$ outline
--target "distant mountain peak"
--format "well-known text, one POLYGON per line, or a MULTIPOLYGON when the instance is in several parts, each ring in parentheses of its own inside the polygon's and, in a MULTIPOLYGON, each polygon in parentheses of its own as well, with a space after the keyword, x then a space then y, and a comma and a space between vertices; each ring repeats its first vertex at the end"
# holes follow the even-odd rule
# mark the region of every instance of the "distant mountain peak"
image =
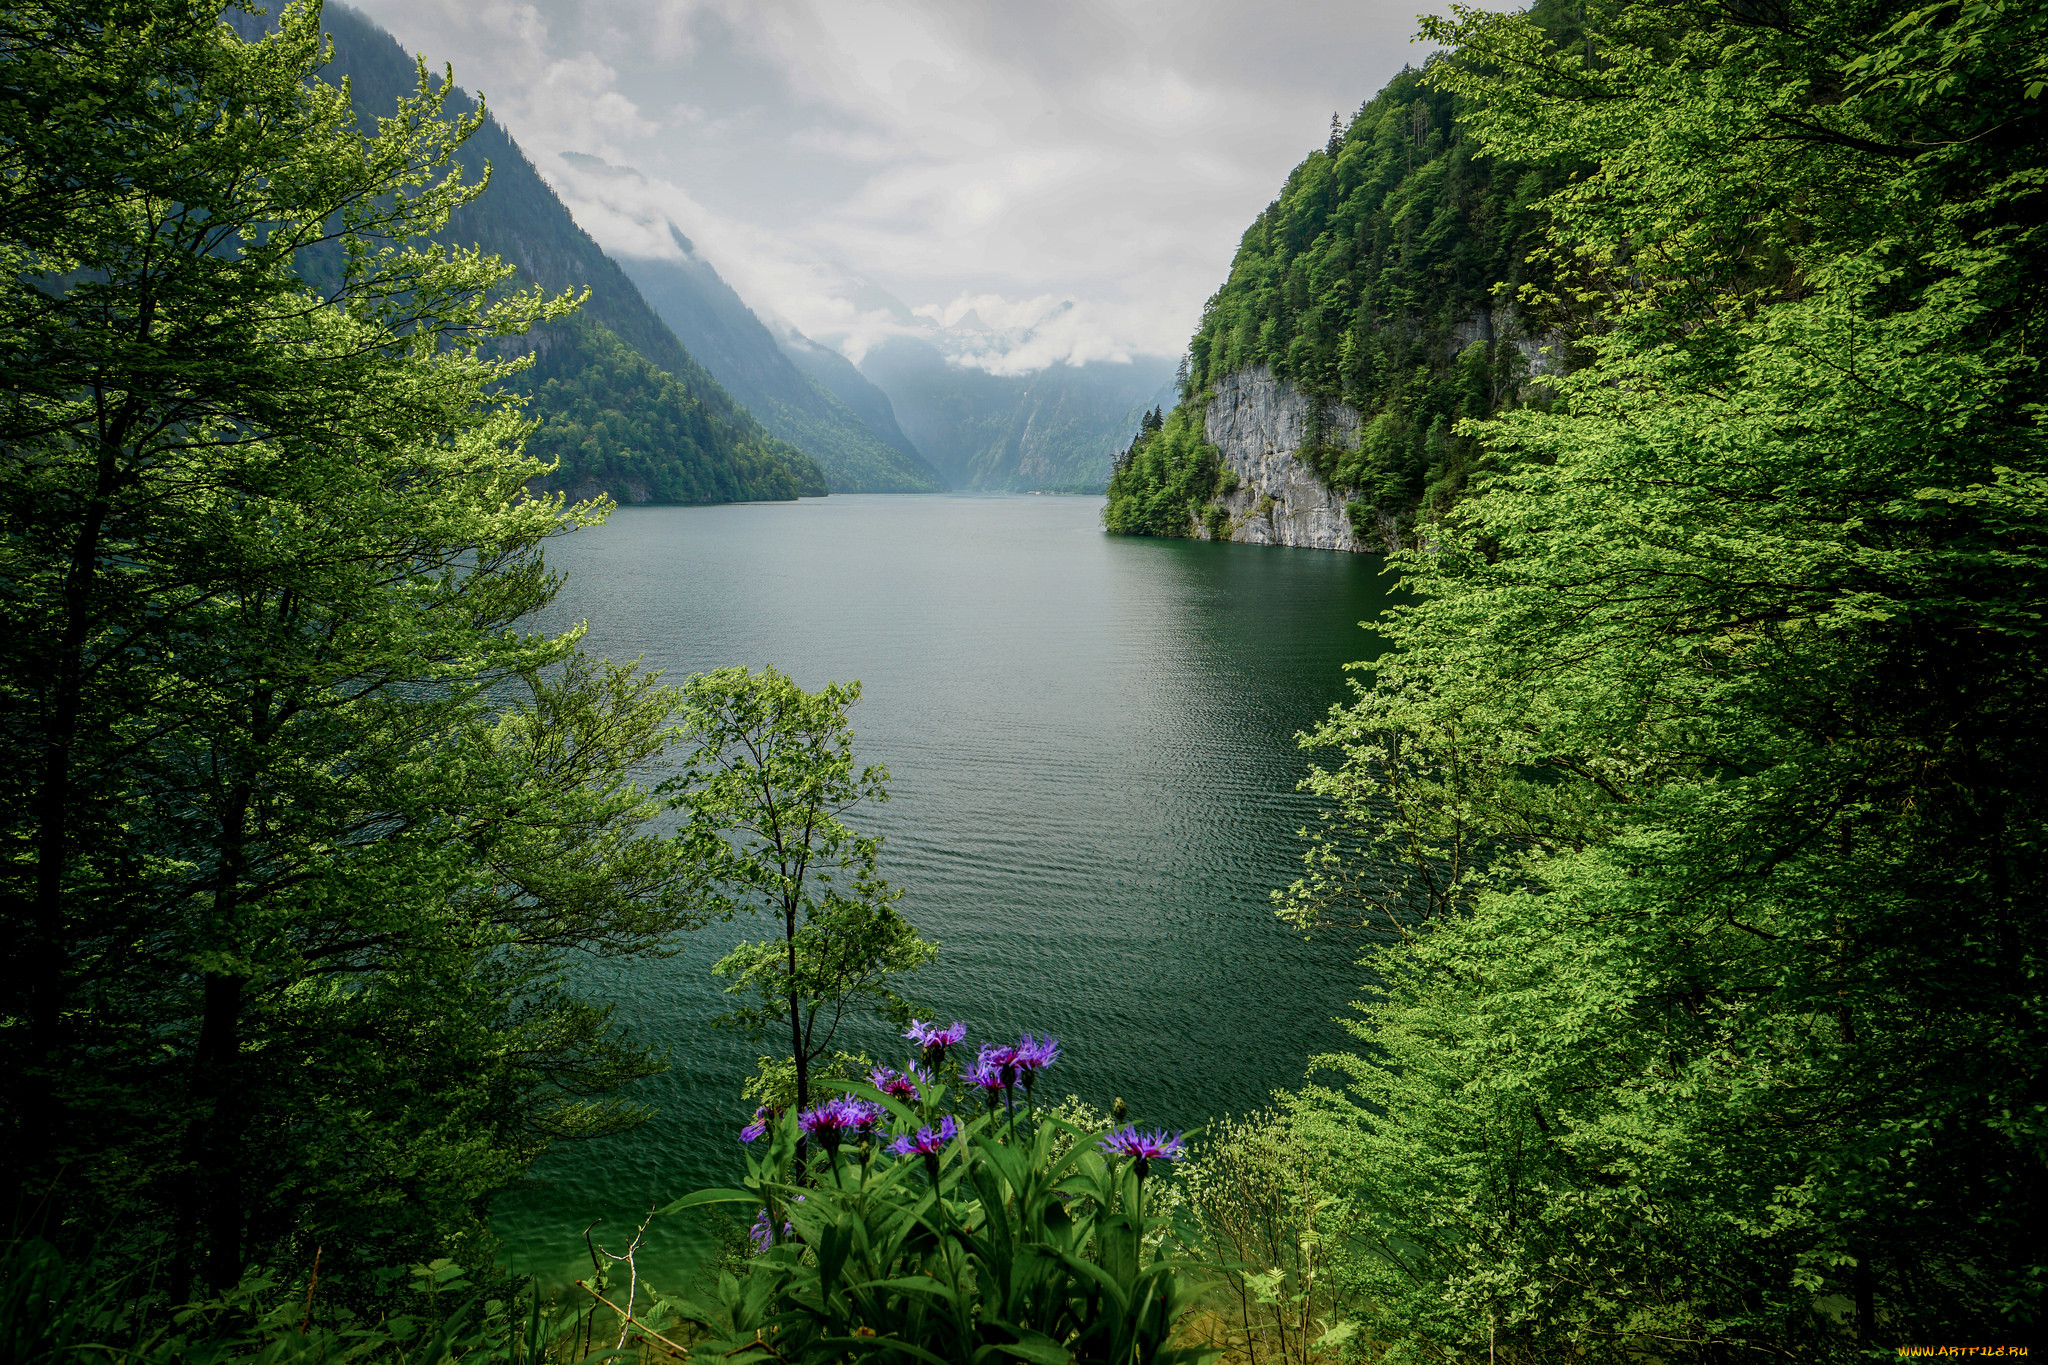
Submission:
MULTIPOLYGON (((659 315, 721 383, 741 400, 771 433, 805 451, 822 469, 834 492, 941 492, 946 484, 899 428, 886 397, 854 375, 852 387, 827 358, 801 353, 789 340, 780 340, 673 222, 663 223, 680 256, 622 257, 624 268, 659 315)), ((779 319, 780 330, 801 337, 779 319)), ((847 373, 852 365, 838 358, 847 373)))

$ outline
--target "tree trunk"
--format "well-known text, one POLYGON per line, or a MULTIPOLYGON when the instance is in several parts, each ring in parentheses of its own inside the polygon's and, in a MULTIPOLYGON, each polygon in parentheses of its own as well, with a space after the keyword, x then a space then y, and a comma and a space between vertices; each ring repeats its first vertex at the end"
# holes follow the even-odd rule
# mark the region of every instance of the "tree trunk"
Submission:
POLYGON ((216 1294, 229 1290, 241 1279, 244 1217, 241 1165, 243 1110, 237 1074, 244 977, 210 973, 206 980, 200 1051, 200 1067, 211 1110, 200 1160, 206 1243, 206 1279, 216 1294))
MULTIPOLYGON (((173 1301, 186 1299, 203 1254, 206 1281, 217 1293, 233 1287, 241 1278, 244 1218, 240 1142, 246 1110, 239 1073, 240 1027, 246 977, 237 972, 208 971, 203 987, 201 1020, 190 1091, 196 1107, 185 1140, 186 1177, 179 1220, 173 1301)), ((220 856, 207 947, 233 954, 252 789, 246 783, 232 793, 222 824, 220 856)))
POLYGON ((793 906, 785 909, 786 944, 789 975, 789 1010, 792 1035, 792 1050, 796 1079, 796 1102, 799 1113, 809 1107, 807 1058, 802 1026, 800 993, 797 981, 797 957, 794 945, 795 913, 793 906))
POLYGON ((52 656, 52 683, 46 704, 42 771, 35 798, 35 871, 26 936, 15 957, 26 979, 27 1063, 21 1076, 22 1149, 13 1180, 32 1180, 52 1163, 62 1130, 63 1095, 55 1082, 63 1067, 60 1032, 71 959, 64 921, 64 879, 71 854, 69 818, 73 795, 73 751, 82 712, 86 648, 91 636, 101 543, 119 473, 119 454, 127 425, 124 417, 100 443, 93 488, 65 576, 63 629, 52 656))
POLYGON ((242 1108, 236 1092, 235 1061, 239 1050, 244 978, 232 974, 208 973, 204 981, 201 1026, 191 1088, 197 1110, 188 1125, 183 1152, 185 1168, 175 1243, 171 1302, 186 1302, 203 1258, 206 1283, 218 1293, 232 1287, 241 1277, 242 1188, 238 1162, 242 1108))

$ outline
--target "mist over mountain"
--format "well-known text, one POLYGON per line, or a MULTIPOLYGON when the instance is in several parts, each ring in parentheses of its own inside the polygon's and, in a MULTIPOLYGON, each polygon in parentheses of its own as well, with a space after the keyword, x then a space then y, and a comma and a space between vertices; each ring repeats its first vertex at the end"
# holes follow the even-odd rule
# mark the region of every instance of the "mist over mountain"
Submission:
MULTIPOLYGON (((605 492, 623 502, 718 502, 785 499, 826 494, 826 476, 803 451, 769 431, 708 372, 646 302, 630 278, 581 228, 501 125, 488 117, 457 154, 466 180, 479 181, 489 167, 490 188, 453 216, 439 236, 447 244, 479 247, 518 267, 511 288, 590 291, 589 299, 573 319, 540 327, 509 345, 538 355, 538 367, 515 380, 520 390, 537 396, 530 413, 543 421, 528 448, 561 463, 545 485, 581 498, 605 492)), ((341 4, 328 4, 322 22, 334 42, 334 59, 322 74, 330 82, 348 80, 359 125, 370 129, 416 89, 418 68, 393 37, 363 15, 341 4)), ((339 268, 338 251, 310 252, 300 269, 316 279, 339 268)), ((225 17, 247 39, 267 26, 263 17, 230 10, 225 17)), ((476 105, 465 91, 450 91, 444 113, 451 118, 471 114, 476 105)))
POLYGON ((792 329, 777 334, 777 342, 787 359, 847 406, 871 431, 896 448, 923 460, 922 454, 901 428, 889 396, 873 383, 840 351, 819 343, 792 329))
MULTIPOLYGON (((534 451, 561 464, 547 484, 583 497, 602 491, 628 502, 713 502, 849 492, 1100 490, 1144 411, 1171 399, 1169 358, 1043 363, 1044 341, 1070 322, 1071 303, 1053 304, 1032 319, 914 310, 867 280, 861 309, 887 323, 880 340, 807 336, 780 316, 758 314, 671 221, 639 251, 614 259, 583 228, 501 125, 489 117, 459 153, 467 176, 492 176, 490 190, 455 215, 441 237, 451 244, 480 246, 518 267, 516 285, 592 291, 576 322, 545 326, 511 345, 538 353, 542 364, 516 382, 536 398, 534 451)), ((367 126, 415 87, 415 64, 392 37, 355 10, 332 3, 324 20, 337 45, 326 78, 351 81, 357 115, 367 126)), ((621 170, 595 157, 566 153, 572 174, 616 181, 621 170)), ((475 103, 459 88, 448 96, 449 115, 471 112, 475 103)), ((237 26, 253 33, 263 20, 231 14, 237 26)))
POLYGON ((884 396, 872 422, 791 360, 768 329, 672 223, 668 233, 680 255, 660 258, 622 257, 620 264, 654 310, 700 362, 774 434, 806 451, 824 472, 828 486, 835 492, 932 492, 946 485, 900 430, 884 396))
POLYGON ((1172 402, 1173 359, 1137 356, 1129 363, 1055 364, 1024 374, 997 374, 956 359, 941 342, 966 350, 976 338, 965 329, 956 329, 935 340, 915 335, 894 336, 868 349, 858 371, 887 394, 903 430, 953 487, 989 491, 1059 490, 1091 493, 1105 488, 1115 455, 1128 443, 1145 410, 1172 402))

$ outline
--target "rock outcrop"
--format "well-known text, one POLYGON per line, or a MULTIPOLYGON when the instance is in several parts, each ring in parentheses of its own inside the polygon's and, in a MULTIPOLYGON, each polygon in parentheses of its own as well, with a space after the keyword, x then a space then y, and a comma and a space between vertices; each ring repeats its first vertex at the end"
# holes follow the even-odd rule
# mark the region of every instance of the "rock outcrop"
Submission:
MULTIPOLYGON (((1329 488, 1299 456, 1313 425, 1312 399, 1262 366, 1236 371, 1220 384, 1205 413, 1205 438, 1219 450, 1228 481, 1233 474, 1236 486, 1217 501, 1230 516, 1220 538, 1246 543, 1350 551, 1379 551, 1398 545, 1398 532, 1390 525, 1354 529, 1340 495, 1329 488)), ((1346 405, 1325 402, 1320 421, 1323 443, 1356 448, 1361 424, 1359 413, 1346 405)))

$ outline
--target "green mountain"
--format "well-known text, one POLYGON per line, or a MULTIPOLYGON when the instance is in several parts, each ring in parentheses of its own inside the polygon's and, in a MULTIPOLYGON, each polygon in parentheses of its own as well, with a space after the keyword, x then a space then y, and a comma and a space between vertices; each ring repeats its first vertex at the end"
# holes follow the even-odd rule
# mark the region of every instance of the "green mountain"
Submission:
POLYGON ((1524 317, 1504 302, 1528 276, 1527 256, 1539 245, 1540 226, 1531 205, 1554 188, 1556 175, 1476 157, 1450 94, 1424 87, 1417 71, 1403 71, 1289 175, 1281 194, 1244 233, 1226 282, 1207 304, 1178 403, 1157 428, 1142 431, 1119 461, 1104 519, 1112 532, 1186 536, 1206 522, 1216 534, 1232 482, 1211 445, 1206 413, 1220 386, 1249 371, 1267 371, 1305 402, 1297 458, 1344 504, 1352 524, 1409 527, 1439 512, 1459 495, 1477 452, 1452 430, 1460 417, 1485 417, 1505 405, 1543 399, 1531 373, 1561 361, 1542 355, 1548 320, 1524 317))
POLYGON ((819 385, 847 406, 869 430, 897 449, 923 457, 899 425, 891 399, 840 352, 794 331, 778 336, 779 345, 789 360, 819 385))
POLYGON ((661 319, 733 396, 743 402, 769 432, 803 449, 819 465, 832 492, 942 492, 945 483, 898 428, 892 414, 885 414, 885 424, 875 427, 793 361, 760 320, 677 228, 669 227, 682 258, 623 259, 620 264, 661 319))
MULTIPOLYGON (((542 356, 539 367, 518 381, 537 400, 529 414, 544 421, 532 449, 561 463, 547 485, 582 496, 602 490, 629 502, 720 502, 818 496, 828 492, 824 474, 805 453, 771 433, 705 369, 648 305, 626 273, 583 231, 500 124, 488 118, 458 154, 467 177, 478 178, 489 164, 491 188, 453 216, 441 239, 452 245, 474 245, 519 267, 514 286, 590 290, 590 299, 572 322, 545 325, 517 344, 542 356)), ((416 64, 389 34, 347 6, 329 3, 322 18, 336 52, 323 78, 349 81, 357 118, 368 127, 416 88, 416 64)), ((444 112, 451 118, 475 110, 466 92, 451 91, 444 112)), ((266 21, 231 10, 225 18, 248 38, 266 21)), ((316 275, 324 265, 316 259, 306 269, 316 275)))
POLYGON ((817 479, 805 476, 816 467, 790 458, 786 447, 742 437, 681 382, 653 365, 599 323, 574 319, 547 329, 536 349, 536 364, 525 376, 535 398, 529 410, 543 422, 528 444, 536 454, 562 462, 556 477, 576 496, 602 488, 621 501, 637 503, 705 503, 786 499, 825 492, 817 479))
POLYGON ((1144 357, 1127 364, 1054 365, 1026 375, 998 375, 950 361, 936 345, 917 337, 897 336, 870 348, 859 371, 887 394, 906 433, 953 487, 995 491, 1052 490, 1100 492, 1108 479, 1115 450, 1142 412, 1161 400, 1172 377, 1170 362, 1144 357))

